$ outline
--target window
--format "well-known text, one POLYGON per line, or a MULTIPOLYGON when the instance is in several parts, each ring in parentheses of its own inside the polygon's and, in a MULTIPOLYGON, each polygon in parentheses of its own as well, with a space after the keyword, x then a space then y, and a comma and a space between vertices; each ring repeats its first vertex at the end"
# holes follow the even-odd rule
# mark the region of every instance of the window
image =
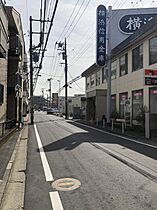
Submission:
POLYGON ((149 40, 149 65, 156 63, 157 63, 157 36, 153 37, 153 38, 149 40))
POLYGON ((136 119, 137 116, 141 113, 143 106, 143 90, 136 90, 132 92, 132 118, 135 119, 136 119))
POLYGON ((116 112, 116 95, 112 95, 111 98, 111 115, 114 115, 116 112))
POLYGON ((96 72, 96 86, 100 85, 100 70, 96 72))
POLYGON ((157 114, 157 87, 152 87, 154 88, 150 88, 150 113, 153 114, 157 114))
POLYGON ((94 87, 95 85, 95 76, 96 75, 92 74, 90 80, 91 78, 91 87, 94 87))
POLYGON ((105 80, 104 75, 104 66, 102 69, 102 83, 104 83, 104 78, 105 80))
POLYGON ((128 55, 126 54, 122 56, 121 56, 119 60, 120 70, 120 76, 126 75, 128 72, 128 55))
POLYGON ((125 114, 124 111, 125 113, 125 103, 128 97, 128 93, 126 92, 124 93, 120 93, 119 96, 119 113, 121 118, 124 118, 125 114))
POLYGON ((141 45, 132 50, 132 70, 135 71, 139 69, 143 68, 143 45, 141 45))
POLYGON ((111 63, 111 77, 112 81, 114 79, 116 79, 116 75, 117 65, 117 61, 115 61, 111 63))
POLYGON ((4 87, 1 83, 0 85, 0 105, 3 104, 4 92, 4 87))
POLYGON ((86 89, 89 89, 90 87, 90 77, 87 77, 86 82, 86 89))

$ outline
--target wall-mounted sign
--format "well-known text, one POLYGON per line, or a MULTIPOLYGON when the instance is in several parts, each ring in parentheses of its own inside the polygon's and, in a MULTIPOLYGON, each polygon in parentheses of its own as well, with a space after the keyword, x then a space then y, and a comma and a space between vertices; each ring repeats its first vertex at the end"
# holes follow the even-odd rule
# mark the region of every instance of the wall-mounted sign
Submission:
POLYGON ((145 76, 157 76, 157 70, 145 69, 145 76))
POLYGON ((141 26, 146 24, 150 21, 156 16, 157 16, 157 14, 129 14, 131 15, 126 15, 121 18, 119 22, 119 28, 123 33, 130 34, 134 33, 134 32, 140 28, 141 28, 141 26))
POLYGON ((145 77, 145 85, 157 85, 157 77, 145 77))
POLYGON ((96 27, 97 32, 96 41, 96 61, 97 65, 102 66, 106 65, 105 64, 106 58, 106 7, 103 5, 99 5, 96 12, 97 12, 96 16, 97 18, 96 25, 97 29, 96 27))
POLYGON ((145 69, 145 85, 157 85, 157 70, 147 69, 145 69))

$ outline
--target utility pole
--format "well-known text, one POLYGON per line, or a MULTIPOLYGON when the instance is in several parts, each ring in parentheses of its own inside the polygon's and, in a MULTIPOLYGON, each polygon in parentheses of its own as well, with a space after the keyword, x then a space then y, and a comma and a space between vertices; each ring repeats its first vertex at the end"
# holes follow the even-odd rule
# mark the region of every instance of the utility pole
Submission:
POLYGON ((108 55, 107 60, 107 67, 108 71, 107 84, 107 123, 110 123, 111 106, 111 18, 112 8, 110 5, 108 8, 108 36, 107 38, 108 40, 107 57, 108 55))
POLYGON ((60 80, 57 80, 57 81, 59 84, 58 99, 58 106, 59 112, 60 114, 60 80))
POLYGON ((42 110, 45 105, 45 104, 44 101, 45 103, 44 99, 45 101, 44 96, 44 88, 42 88, 42 110))
POLYGON ((30 16, 30 114, 31 122, 29 123, 34 124, 34 118, 33 103, 33 64, 32 49, 32 16, 30 16))
POLYGON ((49 82, 49 101, 50 107, 49 105, 50 109, 52 106, 52 102, 51 97, 52 99, 51 93, 52 95, 51 86, 51 82, 52 78, 50 78, 46 80, 49 82))
POLYGON ((65 119, 68 119, 68 105, 67 90, 68 85, 67 82, 67 73, 68 69, 67 58, 67 50, 66 41, 66 37, 65 39, 65 53, 64 51, 65 55, 65 119))
POLYGON ((67 79, 68 66, 67 59, 67 46, 66 39, 65 37, 65 42, 63 43, 60 42, 55 44, 58 44, 58 50, 59 48, 62 52, 63 60, 65 60, 65 64, 64 62, 65 66, 65 86, 64 84, 65 90, 65 119, 68 119, 68 95, 67 97, 68 93, 68 89, 67 91, 68 86, 67 79))

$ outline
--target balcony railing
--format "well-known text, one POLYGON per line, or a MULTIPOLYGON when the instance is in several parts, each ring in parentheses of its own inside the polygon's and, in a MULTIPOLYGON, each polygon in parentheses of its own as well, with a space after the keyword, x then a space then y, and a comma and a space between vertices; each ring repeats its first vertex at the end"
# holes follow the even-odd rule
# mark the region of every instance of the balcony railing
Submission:
POLYGON ((20 36, 16 35, 14 36, 10 36, 9 43, 9 55, 14 56, 20 57, 19 56, 21 55, 22 49, 22 48, 19 37, 20 36))

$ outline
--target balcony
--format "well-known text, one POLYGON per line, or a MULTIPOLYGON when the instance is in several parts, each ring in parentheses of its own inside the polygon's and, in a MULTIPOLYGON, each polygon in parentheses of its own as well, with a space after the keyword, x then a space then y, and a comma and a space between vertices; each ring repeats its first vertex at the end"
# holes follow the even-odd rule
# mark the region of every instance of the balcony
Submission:
POLYGON ((9 51, 9 56, 13 56, 20 57, 20 56, 22 52, 22 48, 19 37, 18 35, 13 35, 15 36, 10 36, 9 43, 9 49, 8 53, 9 51))

